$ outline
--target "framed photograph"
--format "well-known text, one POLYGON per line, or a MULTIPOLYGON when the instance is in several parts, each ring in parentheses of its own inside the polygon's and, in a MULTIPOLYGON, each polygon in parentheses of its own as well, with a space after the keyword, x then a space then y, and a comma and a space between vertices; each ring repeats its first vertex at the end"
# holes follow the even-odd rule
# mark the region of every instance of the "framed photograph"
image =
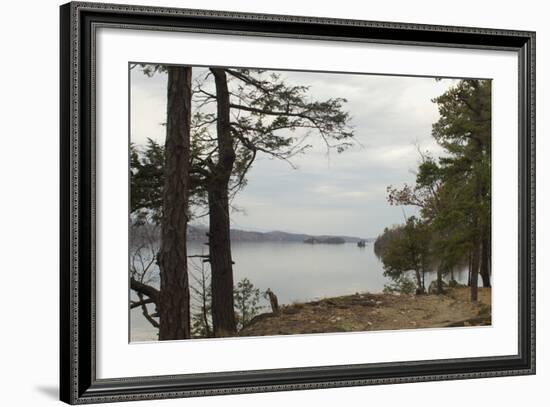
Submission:
POLYGON ((91 403, 516 375, 535 374, 535 33, 503 30, 73 2, 61 6, 61 277, 61 400, 71 404, 91 403))

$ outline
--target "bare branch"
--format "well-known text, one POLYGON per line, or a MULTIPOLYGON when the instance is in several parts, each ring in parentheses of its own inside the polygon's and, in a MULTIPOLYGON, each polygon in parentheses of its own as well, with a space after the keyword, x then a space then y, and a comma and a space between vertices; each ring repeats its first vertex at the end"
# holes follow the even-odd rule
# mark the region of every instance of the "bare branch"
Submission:
MULTIPOLYGON (((147 304, 154 303, 154 302, 151 298, 147 298, 139 301, 131 301, 130 306, 131 309, 137 308, 147 304)), ((138 294, 138 298, 140 296, 142 296, 142 294, 138 294)))
POLYGON ((151 298, 154 303, 157 305, 160 297, 160 291, 153 287, 149 285, 143 283, 136 280, 132 277, 130 280, 131 284, 131 289, 135 291, 139 294, 144 294, 151 298))
POLYGON ((140 304, 142 311, 143 314, 147 321, 148 321, 156 328, 160 328, 160 324, 150 315, 145 302, 146 301, 141 293, 137 293, 140 300, 140 304))

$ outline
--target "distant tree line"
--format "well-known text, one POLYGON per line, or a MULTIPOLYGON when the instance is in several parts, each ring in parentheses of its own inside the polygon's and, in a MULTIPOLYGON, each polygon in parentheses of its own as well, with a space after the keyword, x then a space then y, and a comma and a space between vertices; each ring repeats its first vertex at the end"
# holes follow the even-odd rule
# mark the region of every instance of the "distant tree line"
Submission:
POLYGON ((429 153, 420 151, 421 161, 417 170, 415 184, 397 188, 390 185, 388 189, 388 200, 391 205, 413 206, 419 209, 419 215, 406 218, 404 223, 387 228, 377 239, 374 246, 376 254, 383 260, 385 274, 402 285, 408 272, 413 271, 417 294, 425 292, 424 276, 426 272, 437 271, 437 291, 442 292, 443 276, 450 275, 450 281, 454 282, 454 270, 460 267, 468 266, 471 301, 476 302, 478 297, 478 279, 480 275, 484 287, 490 287, 491 279, 491 82, 487 80, 462 80, 433 101, 437 104, 440 116, 439 120, 433 124, 432 135, 445 152, 437 161, 429 153))

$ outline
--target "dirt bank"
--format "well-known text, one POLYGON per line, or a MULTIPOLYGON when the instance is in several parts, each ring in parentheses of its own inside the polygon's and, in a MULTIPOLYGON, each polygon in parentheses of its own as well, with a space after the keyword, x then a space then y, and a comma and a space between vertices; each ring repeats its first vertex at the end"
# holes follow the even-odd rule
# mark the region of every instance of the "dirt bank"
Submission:
POLYGON ((314 333, 341 332, 387 330, 438 327, 491 325, 491 288, 479 288, 479 301, 477 306, 469 302, 469 287, 457 287, 442 295, 423 295, 417 296, 367 293, 331 298, 305 303, 298 303, 282 307, 278 314, 263 314, 256 317, 240 332, 240 336, 257 336, 314 333))

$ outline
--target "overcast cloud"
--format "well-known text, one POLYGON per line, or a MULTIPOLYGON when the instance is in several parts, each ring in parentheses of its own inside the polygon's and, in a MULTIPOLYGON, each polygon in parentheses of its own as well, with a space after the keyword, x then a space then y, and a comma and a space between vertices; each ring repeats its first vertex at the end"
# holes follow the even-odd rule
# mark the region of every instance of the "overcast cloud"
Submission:
MULTIPOLYGON (((436 157, 442 152, 431 136, 431 126, 438 118, 437 106, 430 100, 446 91, 456 80, 445 79, 440 81, 430 78, 315 73, 305 72, 282 72, 283 77, 290 83, 310 86, 310 95, 316 99, 327 99, 333 97, 345 97, 349 102, 344 106, 351 114, 357 145, 340 154, 333 152, 328 157, 322 142, 313 134, 308 142, 314 146, 303 155, 293 158, 293 163, 299 168, 293 169, 285 162, 259 155, 248 176, 248 185, 238 195, 232 203, 241 210, 232 213, 232 227, 247 230, 278 230, 316 234, 349 235, 364 237, 375 237, 387 226, 404 221, 402 209, 388 205, 386 198, 386 186, 414 182, 414 172, 419 160, 416 144, 423 150, 428 150, 436 157)), ((137 69, 131 70, 131 138, 134 143, 143 144, 148 137, 163 143, 165 138, 166 94, 166 75, 158 74, 150 78, 137 69)), ((414 212, 411 208, 404 208, 408 216, 414 212)))

